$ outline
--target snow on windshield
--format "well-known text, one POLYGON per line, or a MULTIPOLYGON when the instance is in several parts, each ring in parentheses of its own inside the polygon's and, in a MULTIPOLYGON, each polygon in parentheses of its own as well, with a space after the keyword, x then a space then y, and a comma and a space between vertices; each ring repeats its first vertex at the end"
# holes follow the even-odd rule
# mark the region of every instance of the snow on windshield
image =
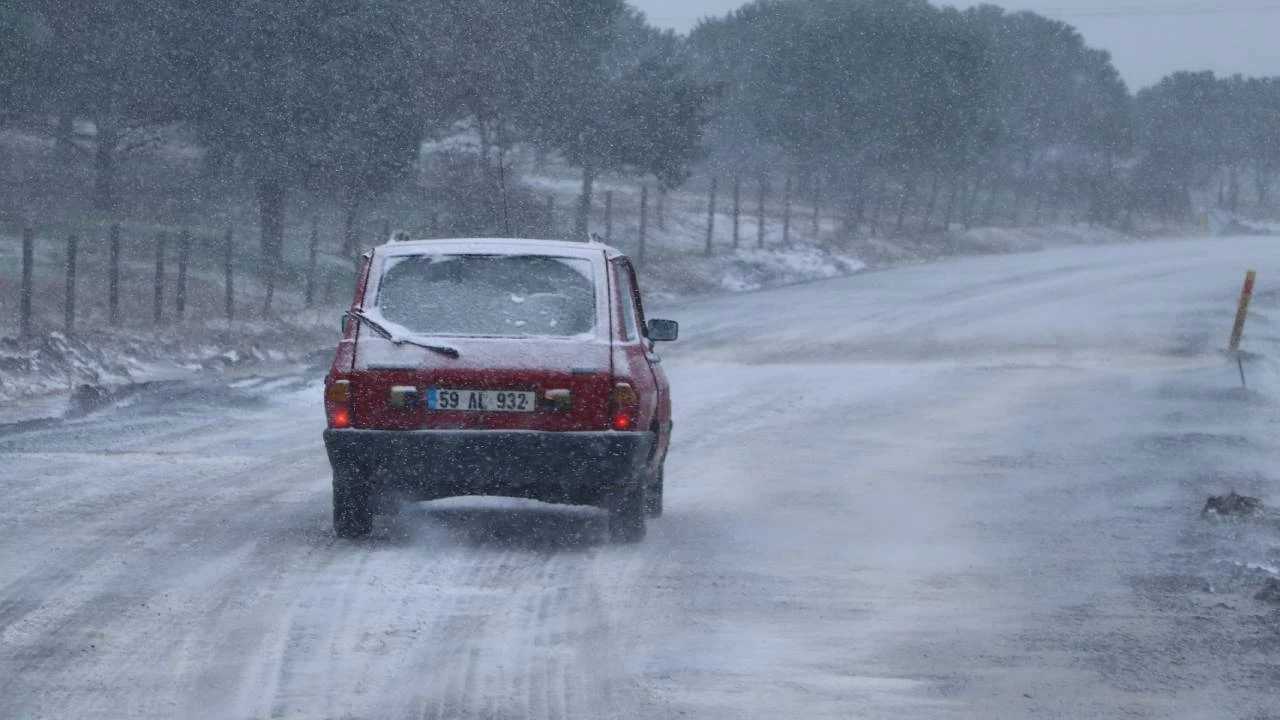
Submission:
POLYGON ((568 337, 593 332, 596 316, 594 271, 591 263, 584 259, 530 256, 460 255, 423 255, 387 259, 375 305, 382 316, 416 334, 435 335, 507 337, 541 336, 568 337))

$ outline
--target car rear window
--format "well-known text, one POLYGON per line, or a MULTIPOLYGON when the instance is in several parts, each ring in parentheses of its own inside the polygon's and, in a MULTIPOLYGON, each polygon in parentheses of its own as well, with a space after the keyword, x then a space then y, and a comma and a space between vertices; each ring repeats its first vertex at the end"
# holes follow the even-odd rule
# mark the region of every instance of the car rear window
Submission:
POLYGON ((384 265, 376 305, 383 317, 415 333, 426 334, 502 337, 552 336, 567 337, 592 333, 596 323, 596 299, 593 263, 581 258, 468 254, 464 255, 426 255, 389 258, 384 265))

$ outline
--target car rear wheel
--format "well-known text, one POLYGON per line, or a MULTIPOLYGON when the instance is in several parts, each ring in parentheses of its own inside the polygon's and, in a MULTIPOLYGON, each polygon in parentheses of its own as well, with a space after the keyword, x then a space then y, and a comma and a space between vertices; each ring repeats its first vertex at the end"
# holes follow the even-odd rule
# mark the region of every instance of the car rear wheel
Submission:
POLYGON ((618 543, 637 543, 642 541, 646 534, 646 517, 645 485, 639 483, 625 490, 612 500, 609 507, 609 525, 611 541, 618 543))
POLYGON ((654 480, 649 486, 645 497, 646 514, 648 518, 658 518, 662 516, 664 508, 663 491, 664 493, 664 473, 661 467, 656 474, 654 480))
POLYGON ((360 473, 335 473, 333 481, 333 520, 334 532, 339 538, 352 539, 365 537, 372 531, 374 508, 371 485, 365 472, 360 473))

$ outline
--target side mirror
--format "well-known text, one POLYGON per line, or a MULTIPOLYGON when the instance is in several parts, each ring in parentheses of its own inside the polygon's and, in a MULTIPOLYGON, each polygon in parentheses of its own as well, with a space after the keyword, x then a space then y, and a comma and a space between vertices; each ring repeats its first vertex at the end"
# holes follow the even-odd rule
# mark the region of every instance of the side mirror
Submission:
POLYGON ((679 325, 677 321, 662 319, 651 319, 647 321, 646 330, 646 335, 651 341, 658 342, 669 342, 677 340, 679 335, 679 325))

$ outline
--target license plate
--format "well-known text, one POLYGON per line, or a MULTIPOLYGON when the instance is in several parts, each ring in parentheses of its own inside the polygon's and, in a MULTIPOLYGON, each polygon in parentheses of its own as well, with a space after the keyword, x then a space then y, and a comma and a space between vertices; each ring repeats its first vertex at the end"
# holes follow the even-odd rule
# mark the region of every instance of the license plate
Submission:
POLYGON ((462 389, 440 389, 432 388, 427 391, 426 401, 428 410, 436 411, 485 412, 519 413, 536 411, 535 392, 474 390, 462 389))

